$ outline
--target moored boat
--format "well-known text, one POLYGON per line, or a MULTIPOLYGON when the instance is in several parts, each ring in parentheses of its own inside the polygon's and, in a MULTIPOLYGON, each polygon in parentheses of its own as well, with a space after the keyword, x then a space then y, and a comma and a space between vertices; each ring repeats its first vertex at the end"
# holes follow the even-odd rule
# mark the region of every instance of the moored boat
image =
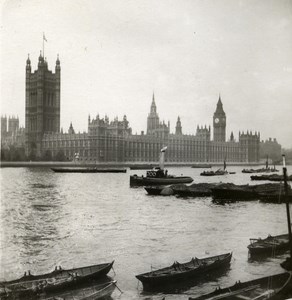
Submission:
POLYGON ((274 167, 269 167, 269 159, 267 155, 266 163, 264 168, 254 169, 253 168, 249 169, 244 169, 243 168, 242 173, 266 173, 276 172, 280 171, 276 169, 275 164, 274 167))
MULTIPOLYGON (((284 195, 279 192, 284 189, 284 185, 277 183, 269 183, 254 185, 236 185, 232 183, 222 183, 212 188, 212 193, 213 199, 217 200, 240 201, 256 200, 260 200, 264 202, 272 202, 279 203, 284 199, 284 195)), ((291 193, 291 189, 289 189, 289 193, 291 193)))
POLYGON ((210 164, 194 164, 196 165, 192 165, 191 168, 210 168, 213 166, 210 164))
POLYGON ((218 176, 230 174, 225 170, 219 169, 215 171, 204 171, 201 173, 199 174, 202 176, 218 176))
POLYGON ((242 173, 268 173, 276 172, 280 171, 275 168, 261 168, 259 169, 244 169, 243 168, 242 173))
POLYGON ((269 254, 271 255, 280 250, 285 250, 289 249, 289 238, 288 234, 284 234, 280 235, 272 236, 270 234, 266 239, 256 238, 251 238, 250 241, 250 245, 247 247, 249 250, 250 255, 269 254))
POLYGON ((82 167, 71 167, 67 168, 61 167, 54 167, 56 168, 51 168, 52 171, 59 173, 126 173, 127 169, 125 168, 100 168, 92 167, 94 168, 82 167))
POLYGON ((211 273, 216 270, 229 266, 232 257, 232 253, 228 253, 224 254, 200 259, 196 258, 192 258, 189 262, 183 263, 174 262, 174 264, 168 267, 153 271, 137 275, 136 278, 142 282, 144 290, 159 290, 168 285, 174 285, 179 282, 190 279, 194 279, 211 273))
POLYGON ((240 299, 259 300, 283 300, 286 296, 290 294, 292 289, 292 274, 287 272, 282 273, 270 276, 260 278, 242 283, 239 281, 232 286, 224 288, 216 288, 216 290, 210 293, 197 297, 190 297, 189 300, 217 300, 221 299, 232 300, 240 299))
POLYGON ((54 271, 45 274, 39 275, 33 275, 29 272, 27 276, 26 272, 23 277, 14 280, 8 281, 4 281, 0 282, 0 286, 5 290, 11 290, 18 294, 28 294, 37 292, 42 291, 53 291, 65 288, 92 280, 101 278, 107 275, 113 265, 114 261, 110 263, 106 263, 71 269, 64 269, 56 267, 54 271))
MULTIPOLYGON (((251 180, 256 180, 260 181, 258 180, 269 181, 283 181, 284 179, 284 177, 282 175, 274 174, 269 175, 265 174, 261 175, 253 175, 249 178, 251 178, 251 180)), ((292 176, 287 176, 287 180, 289 181, 292 181, 292 176)))
POLYGON ((164 186, 149 186, 145 187, 145 189, 149 195, 175 195, 179 197, 208 197, 212 195, 212 188, 213 188, 219 184, 215 183, 195 183, 191 185, 180 184, 172 185, 171 184, 168 188, 172 190, 172 193, 164 193, 164 191, 166 187, 164 186))
POLYGON ((88 287, 84 287, 79 289, 76 289, 58 294, 48 298, 43 298, 42 296, 41 300, 93 300, 104 299, 110 296, 113 292, 116 286, 116 281, 112 281, 101 284, 98 284, 92 285, 88 287))

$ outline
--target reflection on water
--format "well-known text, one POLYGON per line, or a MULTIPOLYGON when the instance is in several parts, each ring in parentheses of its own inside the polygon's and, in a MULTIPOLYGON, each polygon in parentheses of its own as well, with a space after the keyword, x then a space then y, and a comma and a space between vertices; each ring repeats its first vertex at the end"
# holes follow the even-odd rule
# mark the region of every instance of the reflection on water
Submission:
MULTIPOLYGON (((141 176, 145 171, 131 171, 127 173, 107 174, 94 173, 82 174, 56 173, 44 168, 1 168, 1 227, 0 231, 1 245, 0 278, 8 280, 21 276, 23 272, 29 270, 33 273, 43 273, 54 269, 55 265, 70 268, 116 260, 114 266, 119 287, 124 291, 121 297, 118 291, 112 295, 124 299, 161 299, 164 293, 146 293, 142 291, 142 285, 137 282, 135 275, 150 271, 151 267, 160 268, 170 265, 175 261, 187 261, 196 256, 201 258, 233 251, 233 258, 229 270, 216 278, 210 278, 171 290, 167 292, 167 299, 187 299, 187 295, 197 295, 211 291, 218 286, 230 285, 239 280, 248 280, 271 273, 276 273, 282 270, 279 264, 285 258, 284 254, 261 261, 249 261, 247 248, 249 238, 286 233, 287 229, 285 204, 266 204, 258 201, 227 203, 220 205, 213 203, 211 198, 184 198, 156 196, 148 196, 143 188, 130 189, 129 184, 129 177, 133 172, 141 176)), ((199 177, 200 169, 184 168, 172 168, 169 173, 182 174, 192 176, 195 183, 204 182, 233 182, 237 184, 257 184, 249 179, 250 175, 240 173, 241 167, 232 167, 237 174, 210 178, 199 177)))

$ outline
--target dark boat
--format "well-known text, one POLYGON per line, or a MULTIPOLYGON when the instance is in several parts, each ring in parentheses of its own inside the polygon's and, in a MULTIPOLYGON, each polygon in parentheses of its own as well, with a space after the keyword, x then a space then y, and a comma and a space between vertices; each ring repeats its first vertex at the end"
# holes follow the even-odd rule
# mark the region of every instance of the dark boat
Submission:
POLYGON ((131 165, 130 168, 132 170, 148 170, 154 168, 154 166, 150 164, 149 165, 143 164, 141 165, 131 165))
POLYGON ((269 167, 268 156, 267 156, 265 168, 255 169, 244 169, 243 168, 242 173, 266 173, 277 172, 280 170, 277 170, 275 166, 273 168, 269 167))
POLYGON ((268 237, 264 239, 258 238, 259 239, 253 238, 250 239, 250 245, 247 247, 249 250, 250 255, 267 254, 272 255, 276 252, 280 250, 285 250, 289 249, 289 238, 288 234, 283 234, 281 235, 273 236, 269 235, 268 237))
MULTIPOLYGON (((251 176, 251 180, 256 180, 260 181, 258 180, 271 181, 281 181, 281 183, 284 179, 285 178, 281 175, 275 174, 268 175, 264 174, 262 175, 253 175, 251 176)), ((290 181, 292 181, 292 176, 287 176, 287 180, 290 181)))
POLYGON ((57 167, 55 168, 51 168, 52 171, 59 173, 126 173, 128 169, 124 168, 98 168, 76 167, 62 168, 64 167, 57 168, 57 167))
POLYGON ((215 171, 204 171, 201 173, 199 174, 202 176, 218 176, 230 174, 225 170, 219 169, 215 171))
POLYGON ((174 262, 174 264, 168 267, 146 273, 140 274, 135 277, 142 282, 144 290, 157 290, 161 289, 167 285, 174 285, 180 281, 197 278, 201 276, 204 276, 216 270, 229 266, 232 257, 232 253, 228 253, 220 255, 214 256, 201 259, 196 258, 192 258, 189 262, 183 263, 174 262))
POLYGON ((237 282, 232 286, 224 288, 216 288, 216 290, 210 293, 197 297, 190 297, 189 300, 217 300, 221 299, 232 300, 238 300, 242 299, 251 300, 267 300, 265 299, 274 300, 282 300, 291 293, 292 285, 292 274, 287 272, 278 274, 257 279, 241 283, 240 281, 237 282))
POLYGON ((218 184, 216 183, 198 183, 187 186, 189 185, 182 184, 172 185, 168 187, 174 192, 164 194, 163 191, 165 190, 165 186, 153 186, 145 187, 145 189, 149 195, 175 195, 179 197, 208 197, 212 195, 212 188, 213 188, 218 184))
MULTIPOLYGON (((220 167, 218 170, 214 171, 204 171, 201 173, 199 174, 202 176, 217 176, 226 175, 230 173, 226 170, 226 160, 224 160, 224 164, 223 171, 220 167)), ((231 173, 235 174, 234 172, 231 173)))
POLYGON ((146 177, 134 175, 130 177, 130 186, 137 186, 166 185, 181 183, 190 183, 194 180, 191 177, 187 176, 179 176, 165 175, 160 177, 160 175, 153 175, 151 174, 156 174, 157 171, 152 171, 152 173, 148 173, 151 171, 147 171, 147 176, 146 177))
POLYGON ((247 185, 236 185, 231 183, 227 183, 225 184, 221 184, 212 188, 212 194, 214 199, 233 200, 237 200, 235 201, 242 200, 252 200, 256 199, 257 195, 256 191, 251 186, 247 185))
POLYGON ((160 163, 160 167, 156 167, 155 169, 146 172, 146 177, 142 176, 134 175, 130 176, 130 186, 141 186, 162 185, 167 185, 183 183, 190 183, 194 180, 191 177, 187 176, 180 176, 168 175, 168 171, 166 169, 164 172, 164 157, 167 147, 165 147, 161 150, 160 163))
MULTIPOLYGON (((236 185, 232 183, 224 183, 216 186, 212 188, 212 193, 213 199, 218 200, 238 201, 257 200, 264 202, 280 203, 285 200, 284 194, 279 192, 284 189, 284 184, 269 183, 254 185, 236 185)), ((292 201, 292 197, 291 189, 289 189, 289 197, 292 201)))
POLYGON ((280 171, 275 168, 261 168, 259 169, 244 169, 243 168, 242 173, 266 173, 276 172, 280 171))
POLYGON ((42 291, 49 292, 77 285, 86 282, 90 280, 97 279, 104 277, 109 272, 113 265, 114 262, 94 265, 78 268, 68 269, 56 268, 52 272, 40 275, 33 275, 29 273, 27 276, 26 272, 23 277, 15 280, 7 281, 0 282, 0 287, 5 290, 11 290, 15 294, 34 294, 37 292, 42 291))
POLYGON ((96 284, 89 287, 85 287, 78 289, 76 289, 58 294, 48 298, 48 297, 44 298, 42 297, 39 299, 44 300, 93 300, 104 299, 110 296, 113 292, 116 286, 116 281, 113 281, 101 284, 96 284))
POLYGON ((161 195, 162 190, 166 187, 164 186, 145 186, 144 188, 150 196, 151 195, 161 195))
POLYGON ((194 164, 196 165, 192 165, 191 168, 210 168, 213 166, 210 164, 194 164))

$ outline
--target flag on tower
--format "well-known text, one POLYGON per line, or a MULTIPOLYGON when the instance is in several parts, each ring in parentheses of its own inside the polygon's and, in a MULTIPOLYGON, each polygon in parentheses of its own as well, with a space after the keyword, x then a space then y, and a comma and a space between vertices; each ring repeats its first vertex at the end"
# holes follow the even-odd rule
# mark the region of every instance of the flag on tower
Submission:
POLYGON ((43 34, 43 40, 47 42, 47 40, 44 33, 43 34))

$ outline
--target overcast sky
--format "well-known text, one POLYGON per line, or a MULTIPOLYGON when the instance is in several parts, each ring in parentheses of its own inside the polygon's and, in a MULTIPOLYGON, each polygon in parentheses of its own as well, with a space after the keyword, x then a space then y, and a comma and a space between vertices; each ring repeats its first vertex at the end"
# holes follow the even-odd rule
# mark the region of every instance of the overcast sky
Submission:
POLYGON ((45 51, 49 68, 54 71, 56 58, 59 53, 61 64, 61 127, 67 132, 71 120, 76 131, 87 131, 88 114, 94 117, 99 113, 101 117, 107 114, 111 120, 117 115, 120 119, 126 114, 134 133, 146 129, 146 122, 154 90, 158 112, 161 120, 170 121, 172 133, 179 114, 184 133, 191 134, 195 133, 197 125, 212 125, 212 119, 220 93, 227 119, 227 137, 233 130, 237 139, 239 130, 261 131, 261 139, 275 138, 285 147, 292 147, 292 0, 286 0, 152 0, 53 0, 49 1, 33 0, 2 0, 1 15, 1 114, 18 115, 23 126, 25 117, 25 66, 28 52, 32 63, 32 70, 36 69, 44 31, 46 36, 45 51))

